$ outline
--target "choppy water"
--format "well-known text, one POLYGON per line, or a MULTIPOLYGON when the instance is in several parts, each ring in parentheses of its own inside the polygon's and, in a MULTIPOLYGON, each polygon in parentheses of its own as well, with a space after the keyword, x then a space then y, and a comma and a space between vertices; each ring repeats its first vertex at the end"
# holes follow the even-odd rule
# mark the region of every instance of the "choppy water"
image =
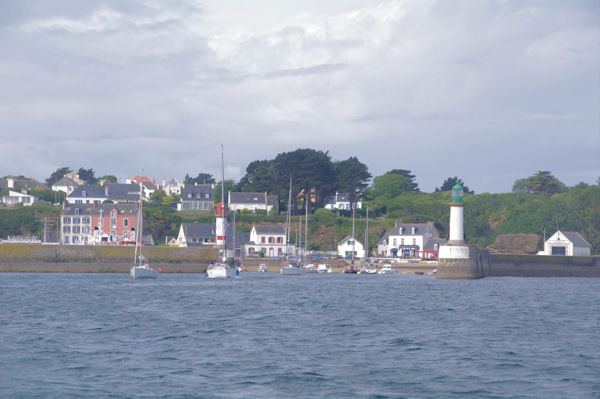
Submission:
POLYGON ((0 398, 92 397, 101 398, 282 398, 433 398, 599 398, 600 390, 600 279, 554 278, 490 278, 472 281, 443 281, 427 276, 306 275, 286 278, 275 274, 244 273, 239 279, 210 281, 201 275, 162 275, 157 281, 134 281, 124 274, 0 274, 0 398))

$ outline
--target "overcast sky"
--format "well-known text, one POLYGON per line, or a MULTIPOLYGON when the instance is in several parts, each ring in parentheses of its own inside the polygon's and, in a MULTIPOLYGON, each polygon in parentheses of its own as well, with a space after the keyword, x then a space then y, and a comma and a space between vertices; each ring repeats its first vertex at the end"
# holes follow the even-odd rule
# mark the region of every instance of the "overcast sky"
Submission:
POLYGON ((59 167, 93 168, 97 175, 113 174, 123 179, 140 173, 160 179, 210 172, 220 178, 220 142, 225 146, 226 178, 240 180, 249 162, 304 147, 329 151, 335 161, 357 156, 375 177, 393 169, 411 169, 422 191, 433 191, 447 176, 459 176, 475 192, 509 192, 515 180, 547 169, 567 185, 594 184, 600 175, 600 1, 416 1, 311 0, 233 1, 20 0, 0 2, 0 175, 26 175, 43 180, 59 167))

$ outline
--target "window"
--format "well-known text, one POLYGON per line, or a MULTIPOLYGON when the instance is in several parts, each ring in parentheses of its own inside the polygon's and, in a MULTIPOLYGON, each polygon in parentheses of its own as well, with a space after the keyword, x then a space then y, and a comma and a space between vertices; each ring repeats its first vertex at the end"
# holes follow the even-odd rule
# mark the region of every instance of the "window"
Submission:
POLYGON ((265 243, 265 237, 261 237, 261 243, 265 243))
POLYGON ((396 246, 397 244, 397 240, 395 237, 393 240, 393 246, 396 246))
POLYGON ((401 245, 404 246, 404 238, 401 238, 401 245))
POLYGON ((416 245, 416 238, 413 238, 412 240, 412 244, 415 245, 416 245))
POLYGON ((277 243, 283 243, 283 238, 281 237, 277 237, 277 243))
POLYGON ((116 227, 117 221, 115 220, 117 219, 111 219, 111 229, 117 228, 116 227))
POLYGON ((79 208, 76 208, 75 210, 75 214, 78 215, 80 211, 79 208))
POLYGON ((114 217, 116 217, 116 209, 113 209, 111 212, 111 216, 114 217))
POLYGON ((129 219, 125 218, 123 220, 123 225, 124 227, 128 227, 128 220, 129 219))
POLYGON ((188 199, 191 199, 192 197, 192 193, 188 193, 187 196, 188 199))

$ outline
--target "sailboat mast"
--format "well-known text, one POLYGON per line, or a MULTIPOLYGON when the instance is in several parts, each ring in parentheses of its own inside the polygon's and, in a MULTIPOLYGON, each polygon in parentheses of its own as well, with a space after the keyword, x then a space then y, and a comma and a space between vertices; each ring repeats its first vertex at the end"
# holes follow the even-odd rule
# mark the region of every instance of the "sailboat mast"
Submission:
POLYGON ((355 256, 355 207, 356 203, 354 201, 352 204, 352 264, 354 264, 355 256))
POLYGON ((306 256, 308 244, 308 214, 309 200, 309 196, 307 191, 306 195, 305 208, 305 230, 304 241, 305 239, 304 252, 306 256))
POLYGON ((366 219, 365 238, 365 258, 368 258, 369 256, 369 243, 368 238, 369 228, 368 224, 369 220, 368 211, 368 206, 366 209, 366 219))
POLYGON ((223 225, 223 235, 224 233, 223 242, 223 261, 226 262, 227 260, 227 226, 225 214, 224 191, 224 153, 223 144, 221 144, 222 154, 222 183, 221 192, 221 209, 223 225))
POLYGON ((292 179, 290 175, 290 185, 288 199, 287 211, 286 226, 286 258, 288 257, 289 253, 290 232, 291 222, 291 205, 292 183, 292 179))

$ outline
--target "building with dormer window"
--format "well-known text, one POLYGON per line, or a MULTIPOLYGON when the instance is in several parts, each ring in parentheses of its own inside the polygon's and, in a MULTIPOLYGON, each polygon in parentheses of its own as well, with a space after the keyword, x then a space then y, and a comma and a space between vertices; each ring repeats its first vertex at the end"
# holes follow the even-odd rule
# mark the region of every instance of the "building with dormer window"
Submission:
POLYGON ((181 203, 178 204, 178 211, 195 210, 206 210, 204 211, 212 210, 214 206, 214 185, 206 184, 197 184, 183 187, 181 191, 181 203))
POLYGON ((392 231, 384 235, 377 244, 377 255, 385 257, 412 258, 419 258, 423 257, 426 245, 431 239, 439 239, 439 234, 435 226, 433 220, 425 223, 397 223, 392 231))
POLYGON ((99 204, 78 203, 74 204, 65 204, 60 219, 60 243, 71 245, 135 245, 136 220, 138 209, 137 204, 99 204))
POLYGON ((253 226, 250 232, 250 242, 244 245, 244 254, 247 256, 260 256, 261 252, 266 257, 278 257, 286 255, 286 238, 285 229, 281 226, 268 227, 264 226, 253 226))

